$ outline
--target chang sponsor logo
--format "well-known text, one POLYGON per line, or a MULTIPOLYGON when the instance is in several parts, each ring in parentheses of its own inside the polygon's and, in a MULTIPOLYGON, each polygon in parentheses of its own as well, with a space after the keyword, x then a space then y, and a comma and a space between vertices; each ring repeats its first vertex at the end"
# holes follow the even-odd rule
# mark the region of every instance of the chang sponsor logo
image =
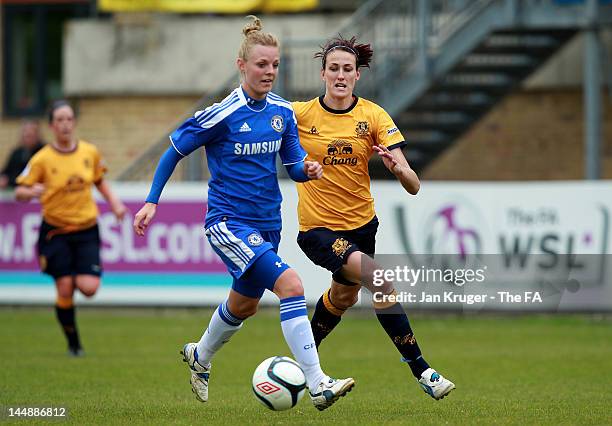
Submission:
POLYGON ((79 192, 83 191, 88 188, 84 180, 81 176, 76 175, 72 175, 68 180, 66 183, 65 187, 63 189, 64 192, 79 192))
POLYGON ((358 164, 358 160, 357 156, 353 155, 353 146, 349 141, 341 139, 332 140, 332 143, 328 144, 327 151, 327 156, 324 157, 322 161, 323 165, 344 165, 355 166, 358 164))

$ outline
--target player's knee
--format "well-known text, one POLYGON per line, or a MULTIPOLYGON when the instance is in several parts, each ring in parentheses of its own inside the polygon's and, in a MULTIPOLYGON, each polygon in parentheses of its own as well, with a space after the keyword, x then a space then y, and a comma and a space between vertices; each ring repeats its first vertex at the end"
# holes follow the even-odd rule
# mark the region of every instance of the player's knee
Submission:
POLYGON ((344 285, 345 289, 335 291, 332 288, 332 302, 338 309, 345 310, 351 307, 357 303, 358 299, 359 286, 351 287, 345 286, 344 285))
POLYGON ((394 289, 394 283, 385 279, 381 275, 383 269, 372 259, 365 255, 362 258, 362 264, 363 280, 362 282, 363 286, 373 293, 390 294, 394 289))
POLYGON ((300 296, 304 296, 304 291, 302 283, 297 273, 292 269, 287 269, 280 275, 275 284, 274 289, 275 294, 281 299, 289 297, 300 296))
POLYGON ((84 275, 86 276, 77 276, 76 281, 76 285, 80 292, 86 297, 91 297, 95 295, 99 287, 100 283, 100 279, 99 277, 84 275))
POLYGON ((259 300, 258 298, 253 298, 242 295, 231 289, 227 302, 227 309, 231 315, 238 318, 243 320, 253 315, 257 312, 259 300))
POLYGON ((235 307, 231 311, 231 313, 238 318, 245 319, 255 315, 258 309, 258 303, 254 302, 255 303, 243 303, 235 307))
POLYGON ((59 297, 66 298, 72 298, 74 291, 74 284, 72 276, 66 276, 64 277, 56 278, 56 283, 57 293, 59 297))
POLYGON ((85 288, 80 290, 83 295, 88 298, 89 298, 93 297, 96 293, 97 292, 97 288, 85 288))

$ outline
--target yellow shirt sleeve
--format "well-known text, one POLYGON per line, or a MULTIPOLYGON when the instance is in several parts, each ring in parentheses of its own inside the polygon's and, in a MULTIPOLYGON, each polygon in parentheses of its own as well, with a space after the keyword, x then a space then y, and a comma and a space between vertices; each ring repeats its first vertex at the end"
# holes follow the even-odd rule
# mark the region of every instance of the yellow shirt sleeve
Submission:
POLYGON ((306 103, 307 102, 295 101, 291 102, 291 103, 293 110, 294 113, 298 122, 302 119, 303 110, 306 103))
POLYGON ((377 115, 378 120, 376 122, 376 131, 375 135, 377 143, 388 147, 396 144, 405 141, 403 136, 394 122, 387 112, 383 108, 379 108, 377 115))
POLYGON ((44 176, 44 169, 36 156, 34 156, 28 163, 16 180, 17 184, 27 186, 31 186, 37 183, 43 182, 44 176))
POLYGON ((94 147, 94 181, 93 179, 94 184, 99 183, 107 171, 107 168, 105 162, 101 156, 101 155, 97 148, 94 147))

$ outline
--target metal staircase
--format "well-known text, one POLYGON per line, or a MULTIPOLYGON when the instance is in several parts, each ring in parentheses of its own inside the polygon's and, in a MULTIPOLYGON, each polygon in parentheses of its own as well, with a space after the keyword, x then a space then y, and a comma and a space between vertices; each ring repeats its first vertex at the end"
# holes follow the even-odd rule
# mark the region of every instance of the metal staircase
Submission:
MULTIPOLYGON (((359 41, 371 43, 374 48, 374 59, 371 69, 363 71, 355 94, 374 101, 384 107, 394 119, 409 143, 404 151, 412 166, 419 172, 426 168, 438 155, 452 144, 505 96, 515 89, 578 32, 588 28, 612 25, 612 0, 420 0, 369 0, 359 8, 345 24, 334 33, 349 37, 356 34, 359 41), (597 13, 593 14, 593 5, 597 3, 597 13)), ((283 40, 282 65, 275 91, 290 100, 308 99, 320 95, 323 89, 320 79, 320 62, 312 57, 324 40, 310 38, 283 40)), ((168 145, 166 135, 120 176, 119 180, 138 180, 150 175, 160 155, 168 145)), ((194 156, 184 168, 184 179, 202 179, 205 165, 200 156, 194 156)), ((215 93, 200 100, 193 110, 209 104, 235 86, 237 79, 232 78, 215 93)), ((393 178, 375 156, 370 163, 370 174, 376 178, 393 178)))
POLYGON ((412 166, 420 172, 439 154, 446 149, 504 97, 518 87, 531 73, 537 69, 570 39, 577 31, 573 29, 561 30, 529 30, 494 30, 445 75, 433 81, 427 89, 402 111, 395 115, 396 122, 402 130, 410 143, 405 149, 412 166))
MULTIPOLYGON (((375 59, 371 69, 363 71, 355 93, 377 102, 389 112, 409 143, 404 151, 413 168, 420 172, 508 94, 515 90, 530 75, 542 65, 577 33, 588 26, 612 25, 612 2, 599 0, 597 19, 587 20, 587 2, 566 0, 474 0, 470 1, 414 0, 371 0, 338 32, 345 36, 356 35, 360 41, 373 43, 375 59)), ((290 70, 291 79, 283 95, 290 99, 314 97, 319 93, 315 90, 308 93, 303 86, 307 78, 296 71, 307 66, 301 52, 308 41, 302 40, 289 42, 288 55, 293 65, 290 70)), ((370 174, 376 178, 393 178, 375 156, 370 163, 370 174)), ((320 43, 310 42, 310 57, 320 43)))

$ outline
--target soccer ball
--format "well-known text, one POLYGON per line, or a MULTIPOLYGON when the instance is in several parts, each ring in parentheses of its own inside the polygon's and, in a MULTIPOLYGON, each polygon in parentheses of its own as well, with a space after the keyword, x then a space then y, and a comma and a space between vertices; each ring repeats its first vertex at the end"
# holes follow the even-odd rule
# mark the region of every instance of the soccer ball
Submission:
POLYGON ((306 387, 306 381, 304 373, 298 363, 289 357, 275 356, 264 360, 255 370, 252 381, 253 391, 258 400, 264 405, 270 409, 276 411, 286 410, 296 405, 299 400, 303 397, 306 387))

